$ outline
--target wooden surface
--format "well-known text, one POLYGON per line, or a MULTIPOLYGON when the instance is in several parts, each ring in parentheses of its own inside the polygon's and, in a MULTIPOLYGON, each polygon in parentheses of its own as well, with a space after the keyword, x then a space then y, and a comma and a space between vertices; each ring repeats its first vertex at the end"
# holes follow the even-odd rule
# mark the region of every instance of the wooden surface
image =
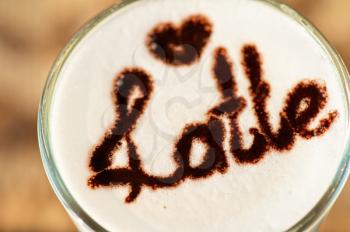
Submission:
MULTIPOLYGON (((52 191, 43 170, 37 145, 36 132, 36 119, 39 100, 46 77, 54 58, 73 33, 88 19, 115 1, 108 0, 0 0, 0 169, 2 174, 0 178, 0 231, 75 231, 75 229, 52 191)), ((317 25, 330 41, 339 51, 350 68, 350 13, 350 0, 285 0, 317 25)), ((321 229, 322 232, 345 232, 350 231, 350 184, 348 184, 321 229)))

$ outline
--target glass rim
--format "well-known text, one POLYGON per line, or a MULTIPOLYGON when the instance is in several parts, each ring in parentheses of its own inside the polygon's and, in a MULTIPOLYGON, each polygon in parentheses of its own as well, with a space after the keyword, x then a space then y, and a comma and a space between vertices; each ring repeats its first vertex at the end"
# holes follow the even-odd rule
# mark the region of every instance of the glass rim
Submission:
MULTIPOLYGON (((89 228, 95 231, 107 231, 85 212, 70 193, 63 180, 56 166, 51 149, 50 144, 49 116, 51 109, 51 104, 54 93, 57 80, 66 61, 79 43, 87 35, 96 27, 106 20, 107 18, 121 9, 131 4, 143 0, 123 0, 119 3, 116 3, 111 6, 96 16, 84 25, 71 39, 62 50, 56 59, 51 69, 46 82, 39 107, 37 128, 38 132, 38 139, 41 156, 46 174, 53 189, 58 198, 70 215, 76 222, 89 228)), ((344 186, 350 171, 350 135, 349 130, 346 133, 346 137, 343 156, 338 168, 336 174, 327 190, 315 206, 300 220, 288 230, 288 232, 307 231, 320 222, 334 204, 344 186)), ((287 16, 293 19, 303 27, 322 48, 332 62, 341 80, 340 80, 345 93, 345 103, 348 109, 350 108, 350 89, 349 74, 345 65, 338 53, 316 27, 301 15, 289 6, 283 3, 278 2, 275 0, 258 0, 273 7, 287 16)), ((346 128, 350 125, 349 111, 346 111, 346 128)))

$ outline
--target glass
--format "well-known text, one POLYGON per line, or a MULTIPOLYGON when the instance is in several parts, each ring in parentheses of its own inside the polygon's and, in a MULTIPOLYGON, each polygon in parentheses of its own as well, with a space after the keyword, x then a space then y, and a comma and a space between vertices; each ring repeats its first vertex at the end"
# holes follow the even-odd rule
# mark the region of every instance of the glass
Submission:
MULTIPOLYGON (((95 27, 111 15, 117 12, 122 8, 127 6, 132 3, 140 0, 126 0, 114 5, 97 16, 85 25, 81 29, 71 40, 61 52, 54 64, 50 72, 42 97, 39 109, 38 120, 38 133, 40 150, 45 170, 54 191, 78 228, 83 231, 106 231, 80 207, 70 193, 65 184, 58 171, 55 163, 50 145, 50 133, 49 129, 51 101, 55 90, 55 85, 61 70, 65 62, 82 38, 90 32, 95 27)), ((345 148, 341 162, 331 185, 313 209, 291 228, 287 232, 302 231, 317 231, 320 224, 336 200, 341 191, 344 186, 349 173, 350 156, 349 135, 347 131, 345 148)), ((348 128, 350 119, 348 114, 350 95, 349 74, 342 60, 337 52, 314 26, 303 17, 287 5, 270 0, 259 0, 272 6, 283 13, 297 21, 320 45, 326 52, 341 77, 340 81, 344 89, 344 100, 346 107, 347 128, 348 128)))

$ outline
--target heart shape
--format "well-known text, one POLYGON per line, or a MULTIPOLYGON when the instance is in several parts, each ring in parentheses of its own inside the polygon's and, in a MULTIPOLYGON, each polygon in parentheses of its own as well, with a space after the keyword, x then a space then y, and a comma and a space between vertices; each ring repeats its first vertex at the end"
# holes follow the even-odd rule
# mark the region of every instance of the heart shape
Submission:
POLYGON ((197 61, 198 61, 204 49, 207 44, 212 33, 212 25, 208 18, 202 15, 192 15, 184 20, 180 26, 175 25, 172 23, 161 23, 153 29, 151 31, 148 35, 146 41, 146 46, 156 59, 158 59, 169 65, 175 66, 188 65, 192 64, 197 61))

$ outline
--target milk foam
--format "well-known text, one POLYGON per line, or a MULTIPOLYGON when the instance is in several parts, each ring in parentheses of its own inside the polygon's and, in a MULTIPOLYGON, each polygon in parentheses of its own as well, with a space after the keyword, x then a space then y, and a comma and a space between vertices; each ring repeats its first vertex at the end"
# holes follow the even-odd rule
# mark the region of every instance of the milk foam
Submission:
MULTIPOLYGON (((164 0, 146 0, 134 3, 111 15, 85 37, 74 50, 64 65, 57 82, 52 105, 50 129, 52 151, 60 174, 73 197, 86 212, 103 227, 110 231, 211 231, 280 231, 288 229, 305 216, 324 194, 333 179, 342 156, 346 131, 346 111, 339 76, 326 53, 310 35, 297 23, 268 4, 252 0, 188 0, 184 1, 164 0), (230 166, 226 175, 216 174, 207 179, 195 181, 187 180, 176 188, 152 190, 145 188, 135 202, 126 205, 124 199, 128 192, 128 187, 88 189, 87 182, 91 174, 88 168, 89 156, 93 148, 102 138, 105 132, 113 123, 116 117, 111 96, 113 79, 126 67, 141 67, 153 76, 155 87, 148 106, 132 135, 141 155, 145 170, 156 175, 166 175, 174 171, 171 155, 175 141, 187 123, 205 121, 207 111, 218 103, 219 95, 212 77, 213 53, 218 46, 226 47, 233 62, 240 95, 248 100, 248 106, 238 119, 248 146, 253 141, 248 129, 257 124, 248 90, 249 85, 241 65, 241 47, 247 43, 255 43, 263 57, 264 77, 271 85, 271 98, 268 105, 272 124, 277 126, 282 105, 289 90, 304 79, 314 79, 326 84, 330 100, 319 116, 323 117, 331 110, 338 110, 340 117, 325 135, 308 140, 298 138, 294 148, 286 153, 270 152, 259 164, 246 166, 235 163, 231 154, 226 152, 230 166), (190 66, 178 67, 167 66, 152 56, 145 46, 145 38, 149 31, 160 22, 180 23, 183 18, 199 13, 207 16, 213 24, 213 34, 198 63, 190 66)), ((114 166, 119 168, 128 164, 124 146, 115 155, 114 166)), ((199 163, 203 147, 196 143, 193 154, 193 164, 199 163)))

